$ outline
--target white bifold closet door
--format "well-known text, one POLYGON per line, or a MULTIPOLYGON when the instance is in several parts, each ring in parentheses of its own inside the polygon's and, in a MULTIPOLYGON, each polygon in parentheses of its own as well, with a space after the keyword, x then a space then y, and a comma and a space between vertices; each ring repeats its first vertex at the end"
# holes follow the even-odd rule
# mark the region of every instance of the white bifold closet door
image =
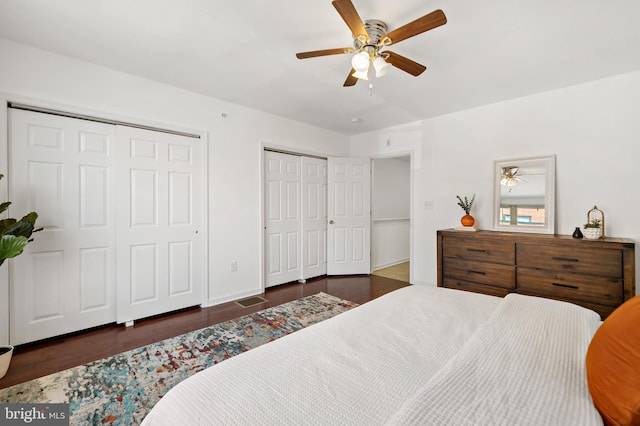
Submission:
POLYGON ((10 261, 10 342, 15 345, 108 323, 115 321, 115 230, 114 165, 115 127, 111 125, 27 111, 9 109, 10 164, 7 176, 9 180, 10 216, 18 218, 30 211, 39 213, 37 224, 45 229, 33 235, 34 241, 28 244, 24 253, 10 261))
POLYGON ((9 171, 10 217, 18 217, 30 211, 39 213, 38 226, 44 227, 27 246, 23 254, 10 261, 10 342, 20 344, 113 322, 123 322, 202 303, 202 236, 200 232, 202 220, 202 149, 200 139, 9 108, 9 171))
POLYGON ((118 195, 117 232, 117 322, 121 323, 202 303, 202 202, 202 148, 200 139, 128 127, 118 126, 117 133, 118 146, 116 167, 118 195))
POLYGON ((326 274, 326 160, 275 152, 265 151, 264 155, 265 173, 265 239, 266 287, 326 274))

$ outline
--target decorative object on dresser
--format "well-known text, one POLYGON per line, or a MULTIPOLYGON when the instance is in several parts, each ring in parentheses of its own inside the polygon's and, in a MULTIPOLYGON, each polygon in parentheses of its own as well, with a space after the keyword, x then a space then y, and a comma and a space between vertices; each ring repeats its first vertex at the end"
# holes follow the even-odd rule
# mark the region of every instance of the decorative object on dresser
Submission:
POLYGON ((584 237, 583 233, 581 232, 580 227, 576 227, 572 235, 573 238, 577 238, 579 239, 584 237))
POLYGON ((461 230, 465 230, 476 231, 478 228, 474 217, 470 213, 473 203, 475 199, 475 192, 469 201, 466 195, 463 199, 457 195, 458 202, 457 204, 464 210, 465 214, 461 219, 462 228, 455 228, 461 230))
POLYGON ((604 219, 604 212, 598 209, 596 205, 592 209, 587 212, 587 222, 584 226, 584 234, 585 238, 590 239, 594 239, 605 238, 604 219))
POLYGON ((513 292, 567 301, 592 309, 605 318, 618 306, 635 295, 635 245, 632 240, 621 238, 603 238, 585 244, 583 240, 561 235, 529 234, 487 231, 463 234, 450 230, 439 230, 437 234, 437 258, 438 286, 458 289, 500 296, 513 292))

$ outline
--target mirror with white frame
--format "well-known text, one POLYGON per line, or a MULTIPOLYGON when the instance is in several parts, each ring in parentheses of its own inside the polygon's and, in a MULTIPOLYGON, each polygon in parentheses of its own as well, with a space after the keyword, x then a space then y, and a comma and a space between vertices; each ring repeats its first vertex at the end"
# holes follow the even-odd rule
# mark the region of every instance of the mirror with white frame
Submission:
POLYGON ((555 155, 544 157, 494 161, 494 199, 493 230, 555 234, 555 155))

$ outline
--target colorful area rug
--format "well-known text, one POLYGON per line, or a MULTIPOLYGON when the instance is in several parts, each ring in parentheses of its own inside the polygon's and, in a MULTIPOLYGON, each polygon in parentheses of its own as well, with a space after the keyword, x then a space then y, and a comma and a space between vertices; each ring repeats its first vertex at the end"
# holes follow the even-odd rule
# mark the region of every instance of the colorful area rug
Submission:
POLYGON ((70 423, 74 425, 95 424, 128 425, 139 424, 156 402, 173 386, 195 373, 240 353, 256 347, 353 308, 358 305, 324 293, 319 293, 252 314, 155 343, 4 389, 0 389, 0 402, 23 403, 70 403, 70 423))

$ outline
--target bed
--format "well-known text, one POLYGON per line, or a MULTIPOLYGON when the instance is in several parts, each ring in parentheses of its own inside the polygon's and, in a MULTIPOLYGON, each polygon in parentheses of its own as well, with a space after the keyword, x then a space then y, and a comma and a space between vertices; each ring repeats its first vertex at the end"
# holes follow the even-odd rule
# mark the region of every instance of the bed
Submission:
POLYGON ((337 316, 239 355, 196 374, 170 390, 145 418, 143 425, 277 424, 282 425, 344 424, 497 425, 603 425, 603 420, 591 397, 585 371, 585 356, 591 340, 602 323, 597 313, 573 304, 515 294, 501 298, 456 290, 425 286, 410 286, 395 291, 337 316))

